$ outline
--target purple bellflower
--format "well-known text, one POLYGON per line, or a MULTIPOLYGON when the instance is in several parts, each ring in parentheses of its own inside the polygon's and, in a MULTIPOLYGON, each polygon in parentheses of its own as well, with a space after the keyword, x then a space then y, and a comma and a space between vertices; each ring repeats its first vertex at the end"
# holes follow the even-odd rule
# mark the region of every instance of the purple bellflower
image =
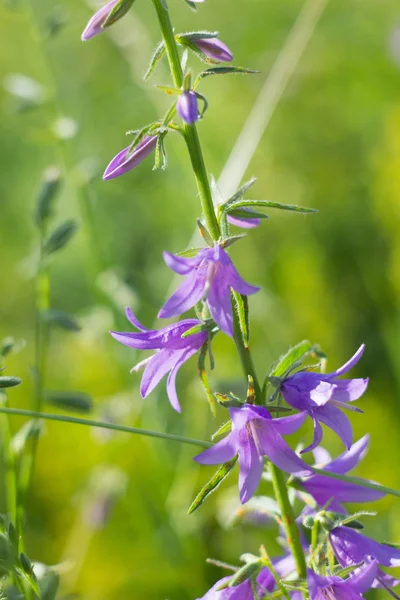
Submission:
POLYGON ((375 560, 366 564, 355 573, 345 580, 337 576, 329 576, 327 577, 321 576, 309 569, 307 573, 307 582, 311 600, 356 600, 363 598, 362 594, 368 591, 371 587, 376 575, 377 569, 377 564, 375 560))
POLYGON ((345 364, 334 372, 329 374, 324 374, 307 371, 301 371, 287 377, 281 385, 281 392, 286 402, 291 406, 301 411, 306 411, 314 421, 314 439, 312 444, 302 452, 312 450, 318 446, 322 439, 322 431, 321 422, 336 432, 348 450, 351 446, 353 437, 351 424, 348 418, 340 409, 344 408, 360 412, 361 410, 353 407, 348 403, 359 399, 366 389, 368 384, 368 379, 337 379, 342 375, 348 372, 360 359, 366 346, 362 345, 351 359, 345 364))
POLYGON ((82 41, 86 41, 99 34, 104 31, 103 27, 103 23, 105 22, 111 11, 116 5, 119 0, 111 0, 96 12, 89 21, 86 27, 81 36, 82 41))
POLYGON ((242 279, 225 250, 216 244, 214 247, 201 249, 195 257, 189 258, 174 255, 168 252, 164 252, 164 259, 167 265, 178 274, 185 275, 186 279, 171 297, 166 302, 159 313, 159 318, 167 318, 179 315, 191 308, 202 299, 207 299, 211 314, 220 329, 230 336, 233 336, 233 319, 230 290, 232 288, 239 293, 247 295, 255 293, 260 289, 249 284, 242 279))
POLYGON ((310 474, 309 467, 296 454, 289 446, 282 436, 295 432, 304 422, 305 414, 301 413, 287 417, 273 419, 267 409, 263 407, 245 404, 241 407, 228 409, 232 420, 232 429, 229 435, 194 458, 199 464, 210 465, 224 463, 230 460, 238 453, 240 466, 239 482, 240 498, 242 504, 248 501, 256 490, 262 475, 265 455, 274 464, 284 471, 304 475, 310 474))
POLYGON ((129 146, 118 153, 112 160, 107 167, 103 175, 103 180, 109 180, 124 174, 141 163, 155 148, 157 143, 157 136, 145 136, 133 150, 129 146))
POLYGON ((170 402, 174 409, 180 412, 180 406, 177 396, 175 382, 179 368, 193 355, 200 349, 207 339, 207 331, 201 331, 182 339, 182 334, 194 327, 202 323, 196 319, 187 319, 158 330, 150 330, 145 328, 137 319, 131 310, 127 308, 126 313, 128 320, 141 332, 137 333, 110 331, 111 335, 118 341, 129 347, 142 350, 156 350, 152 356, 137 364, 132 370, 135 371, 145 366, 140 388, 141 395, 144 399, 168 372, 167 391, 170 402))
POLYGON ((217 38, 204 38, 202 39, 191 39, 192 43, 198 47, 206 56, 208 58, 214 61, 223 62, 231 62, 233 59, 233 54, 225 44, 217 38))
POLYGON ((229 223, 233 225, 241 228, 248 229, 255 228, 259 226, 261 222, 261 219, 256 217, 252 217, 252 213, 255 212, 248 208, 243 208, 242 210, 247 212, 250 215, 245 217, 244 216, 236 217, 228 214, 227 218, 229 223))
MULTIPOLYGON (((330 544, 335 555, 342 568, 354 565, 370 559, 375 559, 378 565, 382 565, 388 567, 396 567, 400 566, 400 549, 392 547, 386 544, 380 543, 358 532, 351 528, 343 526, 335 527, 330 533, 329 538, 330 544)), ((400 581, 378 569, 376 575, 373 587, 393 587, 398 585, 400 581)))
MULTIPOLYGON (((341 513, 345 512, 342 503, 353 502, 368 502, 378 500, 385 496, 384 492, 376 490, 365 488, 353 483, 332 479, 319 474, 315 474, 310 477, 302 480, 302 487, 306 493, 310 494, 314 499, 319 507, 323 507, 330 501, 329 506, 329 510, 341 513)), ((329 453, 321 447, 317 448, 314 452, 314 456, 318 464, 317 466, 328 472, 335 473, 343 475, 355 468, 358 464, 365 456, 367 452, 369 443, 369 436, 366 435, 351 446, 350 450, 343 452, 340 456, 333 460, 331 460, 329 453)))

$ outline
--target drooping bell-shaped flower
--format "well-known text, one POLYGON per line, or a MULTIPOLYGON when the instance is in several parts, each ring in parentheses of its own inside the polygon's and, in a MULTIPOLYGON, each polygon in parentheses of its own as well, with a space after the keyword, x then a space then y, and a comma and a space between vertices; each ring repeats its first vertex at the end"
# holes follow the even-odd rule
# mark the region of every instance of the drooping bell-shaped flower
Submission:
MULTIPOLYGON (((358 564, 364 561, 374 559, 378 565, 389 567, 400 567, 400 548, 395 548, 386 544, 380 543, 360 533, 349 527, 343 526, 333 528, 329 535, 329 542, 336 557, 341 566, 346 567, 358 564)), ((378 569, 376 575, 376 580, 373 587, 393 587, 399 585, 400 581, 378 569)))
MULTIPOLYGON (((120 0, 110 0, 106 4, 97 11, 89 21, 81 37, 82 41, 86 41, 105 31, 104 26, 112 11, 120 0)), ((113 15, 112 20, 113 22, 122 18, 131 7, 134 1, 135 0, 124 0, 118 9, 118 15, 113 15)), ((107 28, 110 23, 107 23, 107 28)))
MULTIPOLYGON (((354 483, 342 481, 326 477, 320 474, 315 474, 310 477, 301 480, 301 484, 304 491, 312 496, 319 507, 323 507, 329 503, 329 510, 336 512, 345 512, 342 503, 352 502, 350 503, 369 502, 378 500, 385 496, 384 492, 359 486, 354 483)), ((366 435, 351 446, 350 450, 344 452, 333 461, 327 452, 320 447, 314 451, 314 455, 318 464, 316 466, 325 471, 344 475, 357 466, 360 461, 364 458, 367 452, 369 443, 369 435, 366 435)))
POLYGON ((171 297, 166 302, 159 313, 159 318, 167 318, 177 316, 190 309, 202 299, 207 299, 211 314, 220 329, 229 335, 233 336, 233 319, 230 288, 241 294, 248 295, 256 293, 259 289, 243 280, 235 268, 228 254, 218 244, 213 247, 200 250, 195 257, 189 258, 179 256, 164 252, 164 259, 167 265, 178 274, 185 275, 186 279, 171 297))
POLYGON ((229 48, 222 41, 215 37, 216 38, 211 38, 191 39, 192 43, 198 47, 208 58, 214 61, 223 62, 231 62, 233 59, 233 55, 229 48))
POLYGON ((176 105, 177 111, 179 115, 187 124, 191 125, 196 122, 199 118, 199 113, 198 106, 197 97, 195 92, 191 90, 187 91, 183 91, 179 97, 176 105))
POLYGON ((355 573, 345 580, 337 576, 322 576, 309 569, 307 572, 307 581, 309 594, 311 600, 358 600, 364 597, 362 594, 368 591, 371 587, 376 575, 377 569, 377 563, 373 561, 366 564, 355 573))
POLYGON ((175 382, 178 371, 183 364, 200 349, 207 339, 208 331, 201 331, 187 337, 182 338, 183 334, 202 322, 195 319, 189 319, 175 323, 159 330, 149 330, 143 326, 128 307, 126 313, 128 320, 140 331, 138 333, 110 331, 111 335, 118 341, 127 346, 141 350, 156 350, 152 356, 137 364, 132 370, 136 370, 145 367, 141 382, 140 391, 144 399, 168 372, 167 391, 170 402, 174 409, 180 412, 180 405, 177 396, 175 382))
POLYGON ((194 458, 199 464, 210 465, 225 463, 238 455, 240 467, 239 481, 240 499, 242 503, 248 502, 256 490, 262 475, 265 457, 285 472, 307 475, 311 473, 306 463, 300 459, 281 436, 293 433, 304 423, 305 413, 300 413, 287 417, 273 419, 267 409, 263 407, 245 404, 241 407, 228 409, 232 420, 232 430, 225 438, 194 458))
POLYGON ((129 146, 118 153, 112 160, 107 167, 103 175, 103 180, 110 180, 126 173, 138 165, 156 148, 157 140, 157 136, 145 136, 132 151, 129 146))
POLYGON ((303 451, 304 452, 314 449, 319 445, 322 439, 322 429, 321 422, 337 433, 348 450, 351 446, 353 437, 352 429, 349 419, 340 409, 344 408, 361 412, 359 409, 353 407, 350 403, 360 398, 367 388, 368 379, 339 379, 340 376, 348 372, 360 359, 366 346, 362 345, 351 359, 344 365, 331 374, 324 374, 308 371, 300 371, 286 378, 281 385, 281 392, 286 402, 291 406, 301 411, 306 411, 314 421, 314 439, 312 444, 303 451))

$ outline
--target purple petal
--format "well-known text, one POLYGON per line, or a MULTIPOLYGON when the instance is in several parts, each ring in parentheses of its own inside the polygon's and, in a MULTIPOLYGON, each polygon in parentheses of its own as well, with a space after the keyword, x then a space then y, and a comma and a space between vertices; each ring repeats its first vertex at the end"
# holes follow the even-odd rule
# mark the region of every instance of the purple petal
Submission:
POLYGON ((141 381, 140 392, 143 398, 147 397, 165 375, 174 367, 176 362, 180 355, 179 351, 163 349, 155 353, 154 355, 148 363, 146 367, 141 381))
POLYGON ((95 36, 99 34, 104 30, 102 26, 111 11, 119 0, 111 0, 96 12, 89 21, 86 27, 81 36, 82 41, 86 41, 95 36))
POLYGON ((233 338, 233 320, 232 307, 229 287, 225 284, 223 282, 222 278, 220 279, 217 274, 214 278, 212 285, 209 292, 208 303, 211 315, 220 329, 229 336, 233 338))
POLYGON ((353 444, 349 450, 344 452, 334 460, 325 465, 324 469, 328 471, 340 474, 344 474, 350 471, 356 467, 362 459, 366 456, 368 449, 370 439, 368 433, 359 440, 353 444))
POLYGON ((305 420, 307 417, 307 412, 301 412, 287 417, 275 418, 273 421, 275 429, 282 435, 289 435, 295 432, 303 425, 305 420))
POLYGON ((259 287, 248 284, 239 274, 231 261, 230 260, 230 264, 226 266, 226 280, 227 284, 231 287, 237 292, 244 295, 251 295, 257 293, 260 289, 259 287))
POLYGON ((336 384, 333 394, 333 400, 341 402, 349 402, 354 401, 360 398, 366 390, 369 382, 368 378, 364 379, 358 378, 360 379, 351 379, 339 380, 335 382, 336 384))
POLYGON ((144 332, 149 330, 141 324, 137 318, 134 314, 130 307, 126 307, 125 312, 128 319, 136 328, 144 332))
POLYGON ((331 400, 335 391, 336 385, 331 383, 328 381, 321 380, 315 388, 310 391, 310 397, 313 402, 319 406, 323 406, 324 405, 331 400))
POLYGON ((314 417, 333 430, 343 442, 347 449, 351 448, 353 436, 351 424, 347 416, 337 408, 329 404, 320 407, 314 411, 314 417))
POLYGON ((295 452, 291 449, 275 427, 274 424, 274 420, 269 422, 265 421, 262 432, 260 434, 262 446, 264 453, 272 463, 284 471, 291 473, 295 473, 301 476, 309 475, 311 472, 307 464, 297 456, 295 452))
POLYGON ((329 377, 338 377, 346 373, 350 370, 351 370, 353 366, 358 363, 365 349, 365 344, 362 344, 353 357, 342 366, 333 373, 330 374, 329 377))
POLYGON ((199 349, 207 338, 207 331, 200 332, 186 338, 182 338, 183 333, 202 322, 196 319, 187 319, 157 330, 150 330, 139 332, 118 332, 110 331, 111 335, 120 342, 132 348, 146 350, 144 349, 155 350, 166 348, 172 350, 179 350, 187 348, 194 348, 199 349))
MULTIPOLYGON (((310 478, 302 481, 302 485, 305 491, 315 499, 319 506, 323 506, 329 501, 343 503, 353 503, 370 502, 378 500, 385 496, 384 492, 363 487, 357 484, 330 479, 322 475, 315 475, 310 478)), ((334 510, 331 504, 330 510, 334 510)))
POLYGON ((185 351, 184 351, 169 374, 167 382, 167 392, 170 402, 172 406, 177 412, 181 412, 181 409, 176 390, 176 377, 179 370, 182 365, 192 356, 197 352, 197 349, 190 349, 185 351))
POLYGON ((321 443, 323 435, 322 428, 320 424, 313 414, 312 413, 313 421, 313 427, 314 425, 313 434, 313 442, 307 447, 302 450, 301 453, 302 454, 316 449, 319 444, 321 443))
POLYGON ((320 446, 319 446, 313 450, 313 454, 314 458, 315 466, 320 466, 318 467, 324 466, 331 462, 332 460, 330 453, 324 448, 320 446))
POLYGON ((330 532, 330 543, 337 559, 342 566, 347 566, 353 564, 357 564, 367 557, 375 558, 380 564, 388 567, 393 566, 400 566, 400 549, 394 548, 385 544, 382 544, 350 528, 341 526, 334 529, 330 532))
POLYGON ((183 275, 189 274, 199 264, 199 260, 197 256, 188 258, 186 257, 175 255, 165 250, 163 253, 164 260, 168 267, 176 273, 183 275))
POLYGON ((239 430, 245 427, 249 421, 256 419, 265 419, 269 421, 273 419, 272 418, 269 412, 265 407, 261 406, 254 405, 248 404, 243 404, 243 406, 239 408, 230 408, 229 411, 230 416, 233 422, 233 429, 239 430))
POLYGON ((109 180, 124 174, 139 164, 155 149, 157 142, 157 136, 145 136, 133 151, 130 151, 130 146, 129 146, 118 153, 112 160, 107 167, 103 175, 103 180, 109 180))
POLYGON ((349 581, 353 590, 357 593, 362 594, 368 591, 371 587, 377 575, 378 569, 378 565, 377 561, 372 561, 369 563, 365 563, 363 566, 350 576, 349 581))
MULTIPOLYGON (((228 214, 227 219, 230 224, 238 227, 246 229, 250 229, 258 227, 261 223, 261 218, 256 218, 249 216, 248 218, 242 217, 235 217, 228 214)), ((250 210, 249 208, 249 212, 251 212, 250 210)))
POLYGON ((232 459, 237 453, 236 435, 232 433, 225 438, 204 451, 200 454, 194 457, 194 460, 200 464, 209 465, 222 464, 232 459))
POLYGON ((210 59, 222 62, 229 62, 233 60, 233 56, 231 52, 227 46, 221 41, 217 38, 209 38, 205 39, 195 39, 191 41, 210 59))
POLYGON ((240 501, 243 504, 249 500, 255 492, 261 479, 263 470, 264 460, 263 456, 259 454, 254 440, 245 428, 239 431, 238 447, 237 448, 239 456, 240 468, 239 481, 240 501))
POLYGON ((377 576, 371 588, 382 588, 388 589, 386 588, 396 587, 400 584, 400 580, 391 576, 379 569, 378 570, 377 576))
POLYGON ((167 301, 161 309, 158 315, 159 318, 166 318, 173 317, 185 312, 194 306, 202 297, 204 290, 204 281, 198 277, 198 273, 194 271, 187 276, 186 280, 182 283, 171 297, 167 301))

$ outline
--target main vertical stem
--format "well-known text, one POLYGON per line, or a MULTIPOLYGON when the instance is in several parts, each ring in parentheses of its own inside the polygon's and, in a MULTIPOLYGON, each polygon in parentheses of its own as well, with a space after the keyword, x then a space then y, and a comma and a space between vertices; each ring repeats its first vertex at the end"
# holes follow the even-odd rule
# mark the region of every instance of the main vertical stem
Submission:
MULTIPOLYGON (((218 240, 220 236, 220 229, 214 208, 210 186, 196 125, 184 125, 185 136, 196 180, 198 190, 206 225, 214 241, 218 240)), ((283 522, 288 541, 295 560, 299 577, 306 578, 306 564, 299 533, 295 520, 294 512, 289 500, 287 486, 282 472, 275 466, 270 463, 270 469, 272 476, 275 494, 281 510, 283 522)), ((179 54, 167 8, 164 0, 153 0, 158 17, 173 80, 175 87, 181 88, 183 83, 183 74, 179 54)), ((255 402, 262 403, 261 390, 249 348, 245 346, 240 331, 238 316, 234 311, 234 339, 247 380, 250 375, 254 381, 255 395, 255 402)))

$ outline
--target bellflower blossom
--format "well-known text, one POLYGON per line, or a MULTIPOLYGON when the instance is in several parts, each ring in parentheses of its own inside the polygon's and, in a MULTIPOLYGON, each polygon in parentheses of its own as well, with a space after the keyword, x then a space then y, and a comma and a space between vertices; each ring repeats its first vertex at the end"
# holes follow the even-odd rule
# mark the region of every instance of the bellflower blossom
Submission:
POLYGON ((214 61, 223 62, 231 62, 233 59, 233 55, 229 48, 221 41, 217 38, 203 38, 199 39, 192 39, 191 42, 201 50, 206 56, 208 58, 214 61))
POLYGON ((195 257, 188 258, 175 255, 164 251, 164 259, 167 265, 178 274, 185 275, 186 279, 171 297, 166 302, 158 314, 159 318, 167 318, 179 315, 191 308, 202 299, 207 298, 211 314, 219 328, 230 336, 233 336, 233 317, 230 291, 232 287, 238 293, 248 295, 256 293, 260 288, 249 284, 241 278, 225 250, 218 245, 200 250, 195 257))
MULTIPOLYGON (((329 535, 329 541, 333 551, 338 561, 342 567, 346 567, 357 564, 370 559, 375 559, 378 565, 382 565, 388 567, 396 567, 400 566, 400 549, 392 547, 386 544, 380 543, 358 532, 351 528, 343 526, 340 526, 333 529, 329 535)), ((398 585, 400 581, 378 569, 373 587, 393 587, 398 585)))
POLYGON ((345 580, 337 576, 330 576, 326 577, 319 575, 308 568, 307 575, 307 582, 311 600, 356 600, 363 598, 362 594, 368 591, 371 587, 376 575, 377 569, 377 565, 376 560, 366 564, 355 573, 345 580))
POLYGON ((182 339, 183 334, 195 326, 202 323, 196 319, 187 319, 158 330, 149 330, 141 324, 131 310, 127 307, 126 314, 128 319, 141 332, 137 333, 110 331, 111 335, 118 341, 129 347, 142 350, 156 350, 152 356, 137 364, 132 370, 136 371, 145 366, 140 388, 141 395, 144 399, 168 372, 167 391, 170 402, 174 409, 180 412, 180 406, 177 396, 175 384, 176 376, 179 369, 186 361, 200 349, 207 339, 208 331, 201 331, 182 339))
POLYGON ((81 36, 82 41, 86 41, 99 34, 104 32, 103 25, 113 8, 115 7, 119 0, 111 0, 98 10, 92 17, 89 21, 86 27, 81 36))
MULTIPOLYGON (((319 474, 315 474, 310 477, 301 480, 301 484, 304 491, 312 496, 319 507, 323 507, 330 501, 329 506, 329 510, 336 512, 345 513, 342 502, 368 502, 378 500, 385 496, 384 492, 379 491, 362 487, 356 484, 329 478, 319 474)), ((369 443, 369 435, 366 435, 351 446, 350 450, 344 452, 334 460, 331 460, 329 453, 320 447, 313 452, 317 463, 326 462, 324 465, 318 464, 318 467, 328 472, 340 474, 344 475, 357 466, 360 461, 364 458, 367 452, 369 443)))
POLYGON ((187 124, 191 125, 196 122, 199 118, 198 104, 196 94, 192 89, 188 91, 183 91, 179 97, 176 105, 177 111, 179 115, 187 124))
POLYGON ((321 422, 336 432, 348 450, 351 446, 353 437, 351 424, 348 418, 340 409, 345 408, 361 412, 360 410, 353 407, 348 403, 360 398, 367 388, 368 379, 337 379, 342 375, 348 372, 360 359, 366 346, 362 345, 351 359, 345 364, 334 372, 329 374, 324 374, 307 371, 301 371, 289 376, 282 382, 281 389, 282 396, 289 405, 301 411, 306 411, 314 421, 314 439, 312 444, 302 452, 312 450, 318 446, 322 439, 322 431, 321 422))
POLYGON ((287 417, 273 419, 267 409, 263 407, 245 404, 241 407, 228 409, 232 420, 232 429, 230 434, 222 440, 203 452, 194 458, 199 464, 210 465, 224 463, 230 460, 238 453, 240 468, 239 482, 240 498, 242 505, 249 500, 256 490, 262 475, 265 455, 274 464, 285 472, 304 474, 310 474, 309 468, 288 445, 281 435, 293 434, 304 422, 306 414, 300 413, 287 417))
POLYGON ((156 148, 157 140, 157 136, 145 136, 132 151, 130 146, 129 146, 118 153, 112 160, 107 167, 103 175, 103 180, 109 180, 124 174, 139 164, 156 148))

